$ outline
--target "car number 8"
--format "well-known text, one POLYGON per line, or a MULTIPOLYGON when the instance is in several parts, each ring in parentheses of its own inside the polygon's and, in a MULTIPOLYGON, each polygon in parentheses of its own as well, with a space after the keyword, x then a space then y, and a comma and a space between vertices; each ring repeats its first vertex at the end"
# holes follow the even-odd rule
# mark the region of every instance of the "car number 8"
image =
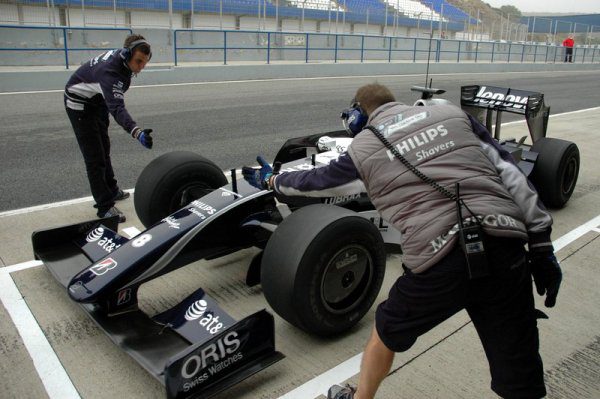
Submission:
POLYGON ((134 247, 141 247, 143 246, 152 239, 152 236, 149 234, 145 234, 133 240, 132 245, 134 247))

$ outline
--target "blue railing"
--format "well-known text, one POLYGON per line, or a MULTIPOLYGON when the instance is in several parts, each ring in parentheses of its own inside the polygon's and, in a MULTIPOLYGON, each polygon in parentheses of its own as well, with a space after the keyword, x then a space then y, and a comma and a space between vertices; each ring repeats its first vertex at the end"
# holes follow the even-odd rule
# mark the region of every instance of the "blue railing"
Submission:
MULTIPOLYGON (((187 61, 209 62, 221 61, 225 65, 230 61, 232 53, 249 53, 244 60, 263 61, 269 64, 273 61, 273 52, 289 54, 303 52, 304 63, 327 60, 337 63, 343 59, 363 62, 371 60, 391 61, 401 60, 414 62, 430 58, 432 62, 448 61, 501 62, 515 63, 532 62, 562 62, 564 47, 522 43, 505 43, 427 38, 394 37, 366 35, 321 33, 279 32, 231 30, 182 29, 173 30, 173 56, 175 67, 180 62, 182 50, 188 53, 187 61), (212 38, 210 45, 194 44, 198 42, 206 42, 206 38, 212 38), (193 53, 202 55, 189 57, 193 53), (323 53, 330 54, 324 57, 323 53)), ((593 63, 600 52, 599 48, 574 48, 573 60, 580 63, 593 63)), ((287 61, 293 60, 300 61, 300 57, 288 56, 287 61)))
POLYGON ((50 47, 0 47, 0 51, 23 51, 27 52, 32 51, 57 51, 64 52, 66 70, 69 69, 69 52, 80 51, 86 51, 109 50, 116 47, 103 48, 105 47, 69 47, 69 34, 73 31, 125 31, 130 34, 134 32, 129 28, 111 28, 97 27, 93 28, 81 27, 55 27, 35 26, 13 25, 0 25, 0 29, 19 29, 40 30, 44 30, 52 32, 57 31, 61 31, 62 41, 63 41, 62 46, 50 47))
MULTIPOLYGON (((434 62, 446 61, 461 62, 506 62, 510 63, 537 62, 563 62, 565 48, 558 46, 521 43, 505 43, 429 38, 396 37, 350 34, 228 30, 188 29, 177 29, 172 32, 172 43, 157 43, 156 47, 164 46, 168 49, 172 47, 173 61, 176 66, 182 61, 215 62, 226 64, 232 60, 241 61, 257 61, 269 64, 276 60, 305 62, 328 61, 336 63, 340 61, 401 61, 412 62, 430 60, 434 62)), ((90 31, 112 31, 132 33, 130 28, 45 27, 36 26, 0 25, 1 38, 7 38, 6 30, 20 29, 33 31, 44 30, 52 33, 54 45, 30 47, 1 47, 0 52, 64 52, 65 67, 69 69, 69 53, 76 51, 94 51, 112 49, 121 46, 122 34, 114 37, 120 43, 105 48, 108 34, 103 34, 100 46, 89 47, 85 35, 90 31), (73 31, 81 31, 81 37, 72 37, 73 31)), ((594 63, 600 61, 600 48, 574 48, 573 61, 579 63, 594 63)))

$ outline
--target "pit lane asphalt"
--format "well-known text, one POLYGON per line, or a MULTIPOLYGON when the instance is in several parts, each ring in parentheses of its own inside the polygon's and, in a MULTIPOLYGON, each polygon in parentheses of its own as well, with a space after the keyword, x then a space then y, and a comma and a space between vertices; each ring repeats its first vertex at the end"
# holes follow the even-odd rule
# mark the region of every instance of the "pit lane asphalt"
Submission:
MULTIPOLYGON (((132 188, 143 167, 155 157, 172 150, 191 150, 207 156, 222 168, 227 169, 255 162, 255 156, 260 153, 271 159, 287 138, 340 129, 339 111, 348 106, 358 86, 376 80, 389 86, 400 100, 412 104, 418 96, 408 90, 413 84, 424 85, 423 75, 411 76, 353 78, 296 79, 132 88, 126 95, 127 108, 141 126, 154 129, 154 149, 148 151, 125 133, 115 122, 111 121, 112 160, 121 188, 132 188)), ((82 158, 63 106, 62 91, 53 92, 17 94, 0 93, 0 186, 3 190, 0 202, 0 212, 15 209, 90 195, 82 158)), ((448 91, 443 97, 458 103, 460 85, 483 84, 534 90, 544 93, 553 114, 587 108, 600 104, 600 91, 597 84, 600 79, 600 71, 433 75, 434 86, 448 91)), ((514 117, 505 114, 505 122, 514 117)))
MULTIPOLYGON (((559 115, 550 119, 549 136, 567 139, 578 143, 582 156, 582 167, 576 190, 567 207, 553 212, 555 240, 592 220, 597 221, 564 239, 569 244, 558 252, 565 276, 556 308, 547 311, 551 319, 539 322, 541 346, 550 398, 596 398, 600 396, 600 316, 597 265, 600 261, 599 250, 600 181, 597 161, 600 145, 597 134, 599 120, 597 108, 588 111, 559 115)), ((7 275, 23 297, 18 300, 27 307, 64 368, 71 383, 83 398, 129 397, 133 398, 162 397, 162 388, 136 363, 114 346, 67 296, 43 267, 32 267, 7 275)), ((489 380, 485 358, 475 332, 465 313, 461 312, 420 339, 411 350, 397 356, 392 373, 384 382, 378 398, 494 398, 488 388, 489 380)), ((369 335, 374 315, 371 311, 350 334, 335 340, 318 339, 305 335, 275 315, 277 347, 287 358, 222 394, 219 398, 276 398, 287 393, 293 398, 305 398, 315 377, 322 393, 331 383, 357 379, 353 376, 357 357, 369 335)), ((259 287, 244 287, 245 268, 255 251, 247 250, 220 259, 198 262, 145 285, 141 291, 141 305, 147 312, 156 313, 173 305, 200 286, 216 298, 222 307, 238 319, 262 308, 269 309, 259 287)), ((42 382, 53 376, 38 376, 32 357, 37 358, 44 348, 33 347, 30 357, 15 326, 20 324, 7 313, 12 306, 4 301, 0 311, 0 371, 3 377, 0 387, 0 398, 35 398, 48 396, 42 382)), ((93 213, 90 201, 78 204, 0 218, 0 257, 5 266, 32 260, 29 237, 33 230, 88 219, 93 213)), ((377 302, 384 298, 390 285, 400 273, 399 258, 389 259, 384 286, 377 302)), ((120 228, 131 226, 143 229, 133 212, 132 200, 121 205, 130 220, 120 228)), ((507 135, 522 136, 524 124, 511 124, 503 130, 507 135)), ((598 101, 583 108, 600 105, 598 101)), ((538 297, 538 308, 544 309, 538 297)))

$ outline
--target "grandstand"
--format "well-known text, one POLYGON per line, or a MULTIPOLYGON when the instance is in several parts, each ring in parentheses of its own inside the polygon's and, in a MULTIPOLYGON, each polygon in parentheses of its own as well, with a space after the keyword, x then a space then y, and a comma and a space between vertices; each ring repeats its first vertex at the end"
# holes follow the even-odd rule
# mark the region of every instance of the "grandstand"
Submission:
POLYGON ((417 1, 406 0, 401 2, 393 0, 383 0, 393 8, 397 10, 410 18, 417 18, 425 20, 429 20, 438 21, 441 19, 440 15, 431 8, 425 5, 421 2, 417 1))
POLYGON ((318 10, 337 11, 343 12, 345 9, 332 0, 288 0, 288 5, 299 8, 318 10))
POLYGON ((442 0, 427 1, 403 0, 0 0, 0 24, 67 26, 95 26, 141 28, 151 27, 156 28, 162 27, 172 29, 189 28, 251 29, 256 26, 276 30, 291 29, 293 20, 302 21, 297 28, 302 31, 319 31, 321 21, 330 26, 334 18, 336 26, 342 23, 341 32, 354 32, 353 24, 370 25, 360 29, 385 35, 389 34, 387 27, 394 26, 392 35, 409 35, 411 29, 441 31, 440 24, 447 33, 461 31, 466 24, 467 14, 442 0), (422 21, 431 21, 431 24, 421 24, 422 21), (263 20, 257 23, 251 19, 263 20))

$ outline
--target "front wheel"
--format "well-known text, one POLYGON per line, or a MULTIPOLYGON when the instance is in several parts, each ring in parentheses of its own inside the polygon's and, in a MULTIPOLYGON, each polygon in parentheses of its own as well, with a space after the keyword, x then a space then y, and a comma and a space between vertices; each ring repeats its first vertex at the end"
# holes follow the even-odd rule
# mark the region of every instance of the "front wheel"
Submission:
POLYGON ((383 240, 377 228, 369 221, 349 210, 335 206, 316 204, 299 209, 283 221, 272 235, 264 251, 261 270, 261 279, 264 295, 275 312, 292 324, 310 333, 322 336, 332 336, 346 331, 356 324, 368 311, 377 297, 383 281, 386 257, 383 240))
POLYGON ((134 202, 136 212, 141 222, 148 227, 183 207, 195 199, 199 198, 227 184, 227 180, 221 169, 216 166, 213 162, 193 152, 185 151, 174 151, 162 155, 150 162, 144 169, 138 179, 135 187, 134 202))

